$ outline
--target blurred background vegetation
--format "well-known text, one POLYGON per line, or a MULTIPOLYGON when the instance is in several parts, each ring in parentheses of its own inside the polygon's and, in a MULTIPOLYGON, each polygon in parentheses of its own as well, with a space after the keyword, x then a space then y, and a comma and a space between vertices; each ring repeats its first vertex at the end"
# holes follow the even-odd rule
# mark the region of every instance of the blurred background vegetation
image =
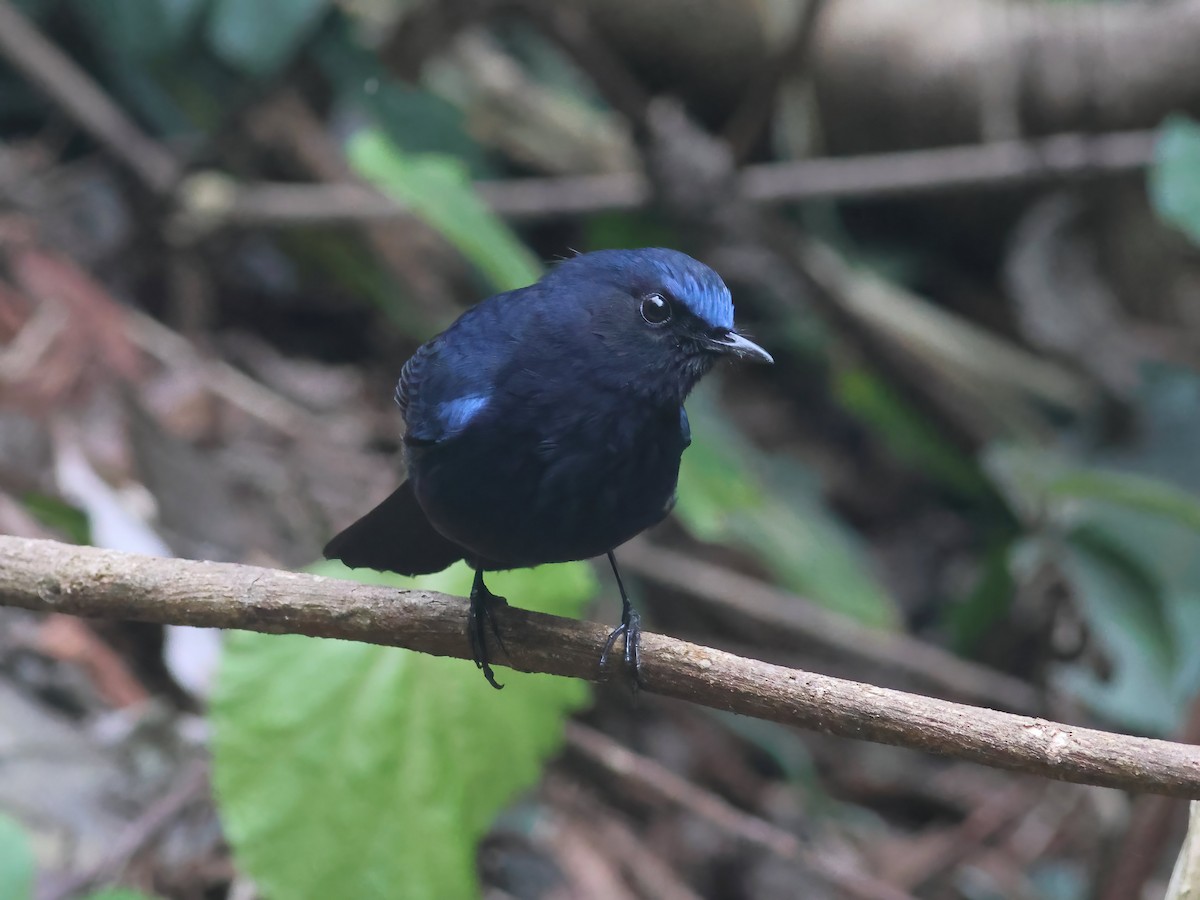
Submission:
MULTIPOLYGON (((400 464, 392 385, 410 351, 484 295, 530 282, 557 258, 602 247, 670 245, 709 261, 733 287, 740 328, 771 349, 777 366, 725 370, 688 403, 693 432, 674 518, 620 552, 650 628, 772 661, 988 706, 1143 734, 1200 742, 1200 124, 1200 2, 953 0, 0 0, 0 531, 143 552, 301 568, 314 565, 324 540, 393 487, 400 464)), ((1036 780, 741 719, 565 680, 506 673, 496 695, 467 663, 344 643, 94 622, 0 610, 0 898, 580 897, 1159 898, 1184 826, 1182 804, 1036 780)), ((520 605, 611 622, 618 608, 610 577, 584 563, 509 574, 496 589, 520 605)), ((466 571, 453 569, 422 583, 465 594, 466 571)))

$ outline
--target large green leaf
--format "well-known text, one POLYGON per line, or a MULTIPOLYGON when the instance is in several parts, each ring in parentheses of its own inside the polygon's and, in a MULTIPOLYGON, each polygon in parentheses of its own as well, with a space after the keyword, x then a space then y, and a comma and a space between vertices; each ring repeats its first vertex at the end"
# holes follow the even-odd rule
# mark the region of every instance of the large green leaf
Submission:
POLYGON ((1149 192, 1152 203, 1163 218, 1186 233, 1194 241, 1200 243, 1200 123, 1183 116, 1171 116, 1162 127, 1155 152, 1155 161, 1149 173, 1149 192))
POLYGON ((401 202, 445 236, 486 276, 494 289, 504 291, 527 285, 541 277, 541 267, 538 261, 504 223, 490 211, 474 193, 465 167, 453 157, 434 154, 406 154, 378 131, 363 131, 351 140, 348 150, 351 163, 358 172, 401 202))
MULTIPOLYGON (((214 781, 225 826, 240 863, 269 896, 281 898, 383 898, 470 897, 478 894, 475 870, 476 844, 501 809, 538 778, 545 759, 559 748, 565 716, 589 701, 588 685, 574 680, 504 671, 504 691, 493 690, 469 661, 434 657, 396 649, 340 641, 237 633, 227 642, 214 699, 214 781)), ((591 568, 581 563, 489 575, 489 586, 519 606, 576 615, 596 588, 591 568)), ((466 593, 472 573, 461 563, 438 575, 412 579, 360 571, 361 581, 466 593)), ((314 569, 322 575, 350 575, 346 568, 330 562, 314 569)))
POLYGON ((214 51, 224 62, 246 74, 258 77, 269 75, 287 62, 317 25, 329 6, 329 0, 215 0, 207 21, 207 37, 214 51))
POLYGON ((13 819, 0 812, 0 900, 29 900, 32 896, 34 861, 30 844, 24 829, 13 819))

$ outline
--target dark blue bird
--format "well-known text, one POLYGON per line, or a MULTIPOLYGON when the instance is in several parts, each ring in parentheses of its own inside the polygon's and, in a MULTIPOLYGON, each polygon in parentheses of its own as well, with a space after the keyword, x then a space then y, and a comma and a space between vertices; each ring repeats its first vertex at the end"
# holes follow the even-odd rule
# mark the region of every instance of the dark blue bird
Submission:
POLYGON ((498 687, 489 663, 484 622, 497 634, 490 607, 504 601, 486 589, 483 572, 608 556, 624 603, 621 624, 611 634, 599 659, 603 667, 615 640, 624 635, 625 661, 637 678, 640 625, 619 577, 613 549, 666 517, 674 502, 680 458, 692 439, 682 401, 720 356, 731 355, 771 362, 770 354, 734 331, 732 298, 715 271, 681 252, 665 249, 595 251, 561 262, 534 285, 488 298, 464 313, 451 327, 419 348, 403 368, 395 395, 407 427, 404 441, 409 479, 382 503, 329 542, 324 555, 349 565, 412 575, 436 572, 463 558, 476 570, 470 601, 469 634, 476 663, 492 686, 498 687))

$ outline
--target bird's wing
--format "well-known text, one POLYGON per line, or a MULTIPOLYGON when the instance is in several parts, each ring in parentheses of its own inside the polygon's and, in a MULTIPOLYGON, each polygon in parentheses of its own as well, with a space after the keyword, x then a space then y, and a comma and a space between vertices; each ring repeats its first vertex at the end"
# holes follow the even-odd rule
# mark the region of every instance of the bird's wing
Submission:
POLYGON ((420 347, 404 366, 395 390, 395 399, 406 424, 405 440, 409 443, 426 444, 438 442, 461 432, 486 403, 487 396, 460 383, 463 379, 456 371, 460 364, 452 345, 449 353, 445 352, 444 339, 439 337, 420 347))
POLYGON ((421 379, 421 372, 427 362, 436 355, 439 339, 435 338, 420 347, 403 367, 394 394, 394 399, 401 412, 402 416, 407 420, 411 399, 421 379))
POLYGON ((406 423, 405 440, 409 443, 435 443, 457 436, 485 414, 492 402, 500 372, 507 362, 513 346, 509 324, 499 314, 498 296, 471 309, 450 329, 419 348, 403 367, 395 392, 395 398, 406 423))

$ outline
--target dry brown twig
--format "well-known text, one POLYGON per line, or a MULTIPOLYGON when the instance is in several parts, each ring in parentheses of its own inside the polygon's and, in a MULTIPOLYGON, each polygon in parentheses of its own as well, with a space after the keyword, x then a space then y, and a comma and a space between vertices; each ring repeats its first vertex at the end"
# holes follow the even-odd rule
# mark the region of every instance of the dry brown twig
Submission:
POLYGON ((916 640, 903 633, 873 629, 771 585, 691 555, 653 545, 644 540, 634 540, 622 549, 622 565, 650 582, 687 592, 691 597, 759 623, 793 643, 798 640, 812 642, 857 662, 887 669, 915 680, 920 685, 959 699, 1024 713, 1041 712, 1045 704, 1037 688, 1012 676, 973 663, 935 645, 916 640))
MULTIPOLYGON (((1003 189, 1063 180, 1120 176, 1141 171, 1153 160, 1154 131, 1132 131, 1096 135, 1066 134, 965 146, 757 164, 744 167, 737 176, 741 195, 751 203, 772 204, 828 199, 876 198, 968 190, 1003 189)), ((251 226, 292 227, 319 224, 350 224, 408 218, 413 214, 400 203, 368 187, 350 183, 298 184, 259 182, 238 184, 217 173, 202 173, 183 183, 178 194, 179 221, 199 220, 203 228, 251 226)), ((516 222, 641 209, 650 203, 651 187, 642 174, 630 172, 476 181, 475 191, 498 215, 516 222)))
POLYGON ((650 794, 688 811, 708 821, 724 832, 748 843, 762 847, 779 856, 790 859, 800 857, 801 844, 795 835, 765 820, 740 810, 717 795, 701 789, 656 760, 638 754, 596 730, 580 723, 568 723, 566 738, 570 747, 628 784, 632 795, 650 794))
POLYGON ((154 842, 196 802, 207 795, 209 788, 208 765, 202 762, 191 762, 165 793, 150 805, 118 835, 108 852, 84 871, 65 879, 59 884, 49 887, 44 893, 44 900, 70 900, 94 885, 114 879, 129 862, 154 842))
POLYGON ((876 900, 912 900, 911 895, 871 876, 859 868, 849 869, 844 862, 808 851, 794 834, 763 819, 742 811, 719 796, 701 788, 654 760, 632 751, 598 731, 576 722, 568 723, 566 736, 569 746, 627 784, 631 795, 652 795, 707 821, 725 833, 750 844, 759 846, 785 859, 800 860, 813 875, 838 888, 848 897, 876 900))
MULTIPOLYGON (((642 679, 648 692, 798 727, 931 752, 1059 780, 1200 799, 1200 748, 1083 728, 939 700, 768 664, 655 634, 645 634, 642 643, 642 679)), ((467 606, 465 599, 423 590, 404 591, 264 568, 141 556, 0 535, 0 605, 94 617, 349 639, 465 659, 469 654, 466 632, 467 606)), ((517 670, 599 680, 597 657, 608 631, 603 627, 509 607, 497 613, 508 651, 505 662, 517 670)))

